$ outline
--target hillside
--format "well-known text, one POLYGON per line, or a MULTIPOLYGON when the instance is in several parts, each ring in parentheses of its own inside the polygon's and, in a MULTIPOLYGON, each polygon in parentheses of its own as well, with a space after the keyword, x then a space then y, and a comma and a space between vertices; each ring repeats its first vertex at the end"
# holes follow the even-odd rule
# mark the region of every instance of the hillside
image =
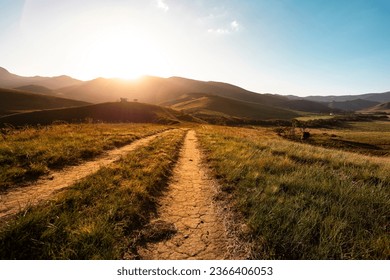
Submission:
POLYGON ((248 102, 290 110, 317 113, 328 113, 332 111, 326 105, 316 102, 308 100, 291 100, 284 96, 273 94, 261 94, 247 90, 237 86, 226 83, 210 81, 201 81, 178 77, 164 78, 148 76, 132 81, 117 79, 98 78, 93 80, 84 82, 76 80, 66 76, 62 76, 49 78, 39 77, 23 77, 12 74, 3 68, 0 68, 0 86, 7 87, 13 85, 22 83, 23 88, 42 93, 42 89, 47 94, 93 103, 112 102, 118 101, 121 98, 125 98, 151 104, 160 105, 180 99, 182 95, 196 92, 206 94, 228 98, 244 102, 248 102), (56 89, 51 94, 41 86, 47 87, 49 90, 56 89), (66 84, 60 88, 60 84, 66 84))
POLYGON ((245 102, 223 97, 214 95, 199 93, 184 94, 182 98, 166 103, 168 105, 172 108, 194 115, 201 118, 205 117, 209 118, 215 116, 220 116, 228 118, 231 117, 260 120, 275 119, 290 119, 295 117, 298 115, 291 111, 257 103, 245 102))
POLYGON ((183 94, 197 92, 222 96, 244 101, 266 103, 270 105, 286 99, 280 96, 267 95, 263 95, 247 91, 241 88, 235 86, 222 83, 212 82, 206 82, 176 77, 168 78, 163 78, 147 76, 135 81, 128 81, 117 79, 111 79, 99 78, 91 81, 85 82, 79 85, 60 89, 59 92, 65 96, 90 102, 96 103, 100 102, 113 101, 121 97, 125 97, 131 99, 137 99, 141 102, 156 104, 162 104, 169 101, 178 99, 183 94))
MULTIPOLYGON (((256 103, 265 106, 270 106, 279 110, 298 111, 312 113, 328 113, 346 111, 356 111, 371 107, 381 102, 390 102, 390 92, 345 96, 311 96, 307 97, 285 96, 274 94, 259 94, 231 84, 211 81, 202 81, 178 77, 164 78, 148 76, 132 81, 127 80, 99 78, 84 82, 66 76, 50 77, 22 77, 8 72, 5 68, 0 68, 0 86, 7 87, 22 83, 19 88, 40 93, 93 103, 115 102, 122 98, 156 105, 175 104, 187 94, 199 93, 222 97, 242 102, 256 103)), ((272 119, 274 115, 281 115, 280 111, 267 117, 272 119)), ((199 102, 197 108, 201 105, 206 103, 199 102)))
POLYGON ((370 108, 364 109, 366 110, 361 110, 361 112, 368 113, 385 113, 390 114, 390 102, 385 102, 387 103, 382 103, 377 105, 370 108))
POLYGON ((49 88, 50 89, 55 89, 69 86, 74 85, 81 83, 82 82, 78 80, 65 75, 58 76, 54 77, 43 77, 39 76, 29 77, 20 76, 13 74, 9 72, 4 68, 0 67, 0 87, 5 88, 13 88, 30 85, 37 85, 49 88))
POLYGON ((77 122, 94 121, 111 122, 115 123, 119 122, 152 123, 177 123, 183 121, 197 121, 196 119, 188 115, 175 110, 159 106, 134 102, 114 102, 110 103, 105 103, 69 108, 46 110, 16 114, 8 116, 0 117, 0 126, 7 123, 16 126, 42 124, 42 125, 54 123, 54 121, 77 122))
POLYGON ((291 100, 283 102, 284 103, 280 106, 283 108, 299 111, 305 112, 316 113, 327 113, 340 112, 340 110, 331 108, 325 104, 302 99, 298 99, 300 100, 291 100))
POLYGON ((79 101, 51 96, 24 91, 19 90, 7 89, 0 89, 0 116, 16 113, 37 110, 50 109, 59 108, 80 106, 87 105, 87 102, 79 101))
POLYGON ((277 107, 283 109, 296 110, 319 113, 327 113, 331 111, 330 109, 320 103, 309 101, 302 102, 289 100, 288 98, 279 95, 265 94, 258 94, 233 85, 217 82, 206 82, 177 77, 166 78, 152 77, 144 77, 135 81, 127 81, 116 79, 110 79, 100 78, 80 84, 80 85, 58 89, 62 95, 73 99, 82 100, 94 103, 115 101, 122 97, 126 97, 130 100, 136 99, 141 102, 159 105, 174 103, 182 98, 183 95, 195 92, 205 94, 209 94, 245 102, 257 103, 266 106, 277 107))
POLYGON ((353 99, 355 100, 340 101, 338 102, 336 101, 328 103, 328 107, 347 111, 358 111, 364 109, 369 108, 378 104, 380 103, 373 101, 361 99, 353 99))
POLYGON ((26 91, 43 94, 50 95, 55 93, 50 89, 46 87, 37 85, 26 85, 24 86, 17 87, 14 89, 19 90, 26 91))

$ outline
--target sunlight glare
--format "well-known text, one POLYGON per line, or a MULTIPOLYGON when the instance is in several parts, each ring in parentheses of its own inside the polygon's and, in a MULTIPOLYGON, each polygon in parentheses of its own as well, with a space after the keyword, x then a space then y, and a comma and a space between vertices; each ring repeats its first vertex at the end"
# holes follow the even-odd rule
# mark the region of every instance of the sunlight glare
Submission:
POLYGON ((99 34, 90 44, 85 63, 88 67, 87 71, 96 76, 112 77, 124 79, 136 79, 144 75, 151 75, 166 76, 169 72, 169 65, 166 61, 164 54, 154 42, 135 32, 124 32, 118 29, 111 29, 99 34))

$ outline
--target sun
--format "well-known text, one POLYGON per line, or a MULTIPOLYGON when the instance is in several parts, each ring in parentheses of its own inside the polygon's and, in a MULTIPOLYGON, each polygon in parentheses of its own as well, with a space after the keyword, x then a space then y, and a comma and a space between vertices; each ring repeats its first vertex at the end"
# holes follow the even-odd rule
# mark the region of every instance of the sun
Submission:
POLYGON ((136 79, 142 76, 146 75, 167 76, 169 72, 169 65, 164 53, 154 41, 136 32, 123 32, 123 30, 111 29, 100 33, 90 44, 86 53, 85 65, 89 68, 85 70, 91 72, 98 76, 126 79, 136 79))

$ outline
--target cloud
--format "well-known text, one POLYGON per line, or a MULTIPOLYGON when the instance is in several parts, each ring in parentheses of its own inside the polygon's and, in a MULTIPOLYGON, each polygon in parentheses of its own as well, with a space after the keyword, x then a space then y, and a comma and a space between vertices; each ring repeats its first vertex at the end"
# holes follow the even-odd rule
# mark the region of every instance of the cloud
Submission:
POLYGON ((235 20, 231 22, 230 26, 233 31, 238 31, 239 30, 239 26, 240 26, 236 20, 235 20))
POLYGON ((229 29, 225 29, 219 28, 217 29, 208 29, 208 33, 224 34, 229 34, 230 32, 230 30, 229 29))
POLYGON ((169 6, 166 4, 165 0, 156 0, 156 3, 157 7, 165 12, 167 12, 169 10, 169 6))
POLYGON ((228 34, 235 32, 237 32, 240 30, 240 26, 242 26, 235 20, 231 22, 228 28, 212 28, 207 30, 209 34, 210 33, 219 34, 223 35, 228 34))

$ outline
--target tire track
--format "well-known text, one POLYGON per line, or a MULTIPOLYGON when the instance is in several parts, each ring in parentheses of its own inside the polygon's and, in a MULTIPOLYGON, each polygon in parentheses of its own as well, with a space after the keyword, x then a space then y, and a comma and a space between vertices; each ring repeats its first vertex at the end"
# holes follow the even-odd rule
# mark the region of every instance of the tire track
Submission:
POLYGON ((35 183, 13 189, 5 193, 0 193, 0 219, 17 213, 29 206, 35 205, 50 198, 55 192, 72 185, 83 178, 98 171, 100 168, 120 159, 125 154, 147 144, 154 139, 161 136, 170 130, 159 133, 134 141, 128 145, 107 152, 103 155, 94 160, 86 162, 80 165, 67 167, 58 172, 50 172, 48 176, 40 179, 35 183))

